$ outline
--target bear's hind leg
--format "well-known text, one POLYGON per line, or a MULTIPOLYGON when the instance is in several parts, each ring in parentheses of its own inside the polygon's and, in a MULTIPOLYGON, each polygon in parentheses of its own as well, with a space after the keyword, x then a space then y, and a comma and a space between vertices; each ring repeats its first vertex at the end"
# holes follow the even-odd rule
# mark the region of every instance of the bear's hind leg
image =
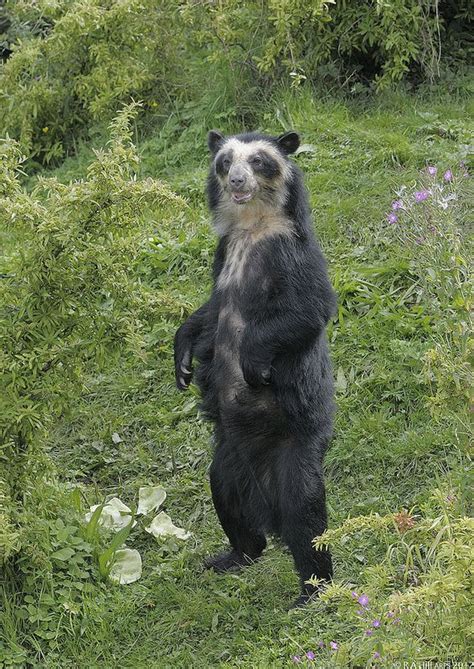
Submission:
POLYGON ((293 607, 301 606, 306 603, 318 592, 319 588, 305 582, 313 576, 324 581, 329 581, 332 577, 332 560, 329 552, 324 550, 316 551, 312 543, 313 539, 323 533, 327 526, 327 518, 323 483, 319 482, 317 493, 310 496, 298 495, 293 496, 292 501, 288 500, 283 514, 282 533, 282 538, 292 553, 295 565, 300 577, 301 587, 300 597, 294 602, 293 607))
POLYGON ((217 458, 211 468, 210 476, 212 495, 215 508, 222 527, 228 538, 232 547, 230 551, 224 552, 209 558, 205 562, 205 567, 213 569, 218 572, 233 571, 250 564, 259 558, 266 546, 266 540, 263 533, 252 528, 241 511, 237 494, 231 495, 228 489, 224 496, 217 458))

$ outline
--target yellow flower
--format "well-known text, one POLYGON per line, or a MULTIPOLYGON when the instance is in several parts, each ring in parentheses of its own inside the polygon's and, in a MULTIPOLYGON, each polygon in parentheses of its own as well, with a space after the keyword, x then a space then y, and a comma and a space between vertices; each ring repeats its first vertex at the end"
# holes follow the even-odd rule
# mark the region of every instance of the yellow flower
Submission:
POLYGON ((42 132, 45 133, 47 133, 49 131, 49 127, 46 126, 42 128, 42 132))

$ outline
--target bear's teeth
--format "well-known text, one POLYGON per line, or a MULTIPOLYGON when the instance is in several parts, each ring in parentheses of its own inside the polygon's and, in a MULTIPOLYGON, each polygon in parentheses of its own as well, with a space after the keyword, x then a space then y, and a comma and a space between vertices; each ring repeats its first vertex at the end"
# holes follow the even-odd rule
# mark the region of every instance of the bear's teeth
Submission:
POLYGON ((252 195, 252 193, 232 193, 232 196, 235 202, 239 203, 241 202, 245 202, 251 199, 252 195))

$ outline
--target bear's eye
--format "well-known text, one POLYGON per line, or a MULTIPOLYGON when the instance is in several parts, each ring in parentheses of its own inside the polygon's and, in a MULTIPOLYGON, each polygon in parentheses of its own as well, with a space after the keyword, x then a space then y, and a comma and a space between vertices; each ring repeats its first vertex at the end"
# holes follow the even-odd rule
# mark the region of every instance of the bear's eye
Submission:
POLYGON ((251 160, 251 164, 256 167, 262 166, 263 162, 261 157, 259 156, 254 156, 251 160))
POLYGON ((227 157, 225 157, 222 162, 224 168, 229 168, 231 163, 230 159, 227 157))

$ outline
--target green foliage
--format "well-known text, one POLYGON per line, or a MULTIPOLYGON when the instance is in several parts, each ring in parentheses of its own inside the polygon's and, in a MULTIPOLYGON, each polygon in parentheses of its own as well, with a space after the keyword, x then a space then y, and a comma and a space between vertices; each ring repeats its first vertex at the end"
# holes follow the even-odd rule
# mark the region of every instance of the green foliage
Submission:
POLYGON ((0 132, 19 141, 22 151, 42 164, 56 164, 66 155, 76 152, 79 141, 109 120, 119 103, 141 98, 148 112, 145 123, 150 127, 160 126, 165 133, 172 128, 185 139, 188 148, 195 139, 197 117, 225 125, 229 120, 244 126, 252 125, 274 84, 290 82, 296 87, 306 81, 358 93, 372 82, 380 92, 412 73, 420 81, 434 81, 446 63, 468 63, 472 55, 467 38, 473 11, 468 0, 454 4, 428 0, 371 0, 366 2, 295 0, 205 2, 150 0, 23 0, 7 2, 6 15, 10 23, 6 38, 12 54, 0 67, 0 132), (179 120, 168 115, 179 109, 179 120))
POLYGON ((124 544, 130 533, 134 522, 133 516, 129 524, 124 528, 123 528, 116 533, 105 550, 99 552, 97 556, 99 573, 104 579, 108 577, 112 568, 117 550, 124 544))
MULTIPOLYGON (((432 80, 438 75, 444 40, 452 19, 451 8, 445 8, 445 16, 437 0, 396 0, 389 2, 374 0, 361 3, 330 0, 272 0, 267 3, 247 2, 243 8, 239 2, 197 4, 191 1, 187 3, 187 16, 192 25, 199 24, 201 43, 206 44, 210 41, 211 61, 226 60, 231 68, 235 62, 244 61, 272 78, 289 77, 296 86, 307 80, 334 80, 343 85, 357 82, 360 77, 375 81, 377 89, 381 90, 400 80, 415 67, 422 71, 425 78, 432 80)), ((463 2, 455 18, 467 25, 472 18, 467 2, 463 2)), ((459 31, 459 23, 454 29, 459 31)), ((454 56, 452 48, 449 56, 454 56)))
POLYGON ((24 600, 28 605, 25 621, 39 626, 33 634, 58 645, 58 616, 43 609, 67 604, 70 580, 78 592, 83 592, 82 581, 90 579, 90 571, 83 566, 91 554, 91 547, 78 536, 78 526, 61 519, 71 514, 65 495, 56 479, 55 469, 43 446, 51 424, 60 415, 66 415, 83 388, 85 371, 99 367, 125 350, 141 355, 143 343, 139 315, 148 311, 146 295, 127 270, 140 252, 140 238, 136 231, 166 203, 172 208, 180 201, 165 185, 151 179, 138 180, 135 173, 139 160, 131 141, 131 122, 137 112, 136 105, 129 105, 120 112, 111 126, 109 148, 97 152, 85 178, 65 185, 54 179, 40 179, 31 193, 26 192, 19 182, 20 152, 14 142, 5 142, 3 146, 0 207, 3 227, 24 235, 26 241, 11 267, 11 272, 0 282, 1 386, 0 410, 2 527, 0 531, 1 560, 8 572, 13 569, 19 590, 36 601, 24 600))
POLYGON ((41 179, 31 194, 24 192, 15 175, 15 160, 19 152, 14 144, 6 144, 2 180, 2 216, 5 225, 20 228, 32 235, 33 242, 25 249, 12 277, 3 283, 2 356, 6 393, 2 398, 2 437, 9 438, 12 430, 27 440, 36 431, 46 427, 50 416, 56 415, 63 410, 80 378, 81 365, 93 357, 99 361, 125 340, 130 345, 140 345, 136 335, 140 327, 136 315, 138 292, 132 284, 127 270, 139 248, 132 245, 129 232, 148 214, 165 201, 179 201, 164 185, 151 179, 138 181, 133 174, 139 160, 130 142, 129 122, 134 105, 124 108, 113 124, 110 149, 96 152, 96 160, 89 166, 87 179, 64 185, 53 179, 41 179), (34 400, 30 391, 34 385, 34 400))
POLYGON ((331 585, 323 595, 319 604, 323 614, 325 607, 337 606, 338 612, 353 625, 354 630, 350 638, 339 641, 337 653, 329 653, 336 666, 368 665, 376 660, 382 663, 390 663, 402 658, 408 658, 412 661, 439 661, 442 656, 465 663, 469 658, 468 649, 471 643, 469 602, 474 548, 472 544, 473 520, 462 516, 462 504, 453 492, 438 489, 423 507, 423 515, 413 515, 404 511, 397 514, 362 516, 346 520, 340 527, 328 531, 314 543, 317 548, 329 544, 337 555, 349 560, 369 538, 379 552, 380 561, 362 569, 357 592, 342 584, 331 585))
POLYGON ((17 598, 17 608, 13 616, 20 630, 28 630, 28 641, 38 653, 57 648, 62 631, 58 632, 66 622, 72 626, 79 622, 83 609, 84 596, 95 594, 100 596, 100 585, 96 580, 93 566, 91 545, 82 538, 77 518, 67 518, 68 512, 60 507, 55 510, 61 517, 53 518, 37 517, 35 521, 37 534, 36 555, 26 550, 18 563, 22 578, 15 581, 20 594, 17 598), (41 562, 34 562, 35 557, 38 561, 41 554, 41 562))
POLYGON ((0 132, 19 140, 22 150, 46 163, 62 158, 65 152, 74 147, 78 132, 88 128, 92 122, 107 121, 121 102, 128 102, 133 98, 144 97, 152 107, 162 104, 162 98, 171 94, 179 79, 176 74, 174 85, 170 80, 175 67, 174 58, 179 38, 176 27, 171 28, 171 4, 157 0, 87 0, 60 2, 24 0, 20 3, 11 2, 9 7, 18 24, 30 24, 33 28, 22 40, 13 44, 13 54, 3 66, 0 79, 2 119, 0 132), (49 26, 40 32, 34 28, 40 20, 49 26))

